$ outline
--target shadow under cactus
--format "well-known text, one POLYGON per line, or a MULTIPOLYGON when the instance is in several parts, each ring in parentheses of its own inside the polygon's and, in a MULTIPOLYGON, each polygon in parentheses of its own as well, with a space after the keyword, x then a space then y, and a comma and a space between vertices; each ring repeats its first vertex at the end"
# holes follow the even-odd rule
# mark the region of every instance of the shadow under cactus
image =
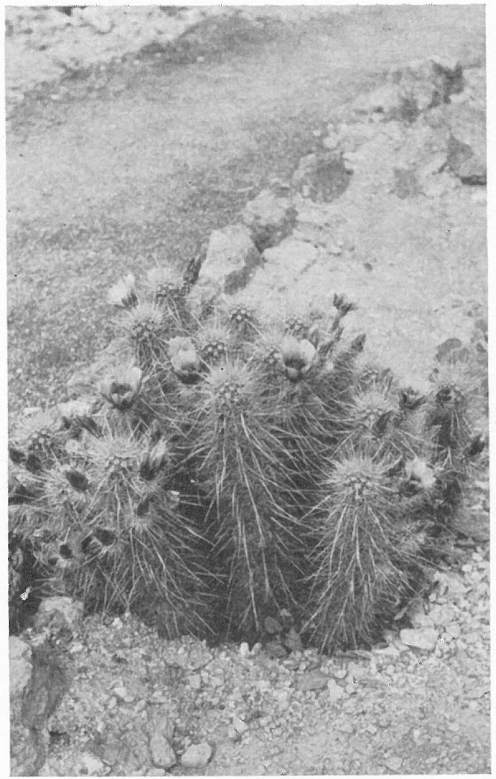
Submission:
POLYGON ((459 509, 471 462, 485 445, 481 436, 473 435, 469 404, 475 389, 469 353, 439 363, 432 376, 432 391, 424 397, 397 384, 391 371, 360 364, 366 336, 344 337, 344 317, 355 306, 342 295, 335 295, 327 311, 309 311, 266 322, 250 306, 211 304, 199 318, 190 311, 188 294, 198 275, 199 261, 195 257, 183 279, 157 267, 150 272, 141 292, 131 274, 122 279, 109 291, 109 302, 119 312, 116 324, 130 341, 136 363, 112 369, 91 398, 76 400, 26 421, 10 441, 11 628, 22 628, 18 599, 36 588, 31 571, 42 572, 43 587, 82 598, 88 611, 132 611, 170 637, 187 634, 258 641, 269 622, 285 616, 309 643, 328 651, 372 643, 409 597, 426 586, 437 538, 459 509))

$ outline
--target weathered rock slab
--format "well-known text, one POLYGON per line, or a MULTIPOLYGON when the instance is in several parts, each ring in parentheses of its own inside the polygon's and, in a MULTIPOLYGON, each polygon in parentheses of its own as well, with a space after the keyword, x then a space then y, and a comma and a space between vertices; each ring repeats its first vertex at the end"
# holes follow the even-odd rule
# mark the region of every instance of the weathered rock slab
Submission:
POLYGON ((250 232, 245 225, 229 225, 211 233, 206 256, 200 271, 198 282, 200 288, 206 286, 227 294, 232 294, 245 286, 261 261, 260 254, 252 240, 250 232))
POLYGON ((250 231, 253 240, 257 248, 261 251, 270 246, 276 245, 291 232, 295 218, 295 210, 289 198, 276 196, 271 190, 265 189, 255 198, 247 203, 242 213, 242 221, 250 231))
POLYGON ((316 202, 330 202, 339 197, 347 188, 351 173, 341 153, 332 151, 320 150, 303 157, 292 178, 292 186, 301 194, 316 202))

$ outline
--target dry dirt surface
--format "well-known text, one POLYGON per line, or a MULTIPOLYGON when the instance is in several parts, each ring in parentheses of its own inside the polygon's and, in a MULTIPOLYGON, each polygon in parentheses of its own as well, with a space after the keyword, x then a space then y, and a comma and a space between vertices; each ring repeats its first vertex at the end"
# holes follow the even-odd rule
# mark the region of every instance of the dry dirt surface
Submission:
MULTIPOLYGON (((211 230, 239 220, 242 207, 264 187, 296 188, 294 231, 277 246, 264 250, 264 263, 240 295, 274 304, 323 302, 336 291, 358 300, 361 308, 349 317, 353 329, 367 332, 371 354, 411 383, 424 381, 438 343, 447 337, 469 338, 475 317, 485 314, 485 189, 481 170, 467 172, 451 139, 455 132, 477 145, 467 128, 467 113, 476 129, 484 112, 483 7, 425 7, 294 13, 238 12, 206 20, 164 50, 141 52, 102 68, 77 72, 25 96, 10 114, 8 136, 10 411, 63 399, 68 376, 91 360, 108 338, 112 328, 105 303, 105 288, 126 270, 141 273, 157 261, 182 265, 207 241, 211 230), (432 55, 462 62, 465 86, 446 104, 426 108, 417 115, 395 116, 371 90, 391 83, 391 71, 432 55), (347 173, 326 201, 312 198, 310 153, 321 159, 338 149, 347 173)), ((468 531, 452 545, 450 567, 437 573, 427 602, 414 602, 376 647, 326 658, 311 650, 282 651, 279 644, 208 647, 197 640, 165 641, 134 619, 90 617, 76 628, 64 656, 71 687, 48 722, 50 738, 42 775, 152 775, 489 773, 489 570, 487 534, 475 541, 468 531)))
POLYGON ((312 649, 276 657, 269 647, 228 646, 212 649, 197 640, 165 641, 133 619, 87 619, 75 634, 69 650, 71 688, 48 723, 50 738, 48 758, 39 775, 172 775, 437 774, 489 773, 489 565, 486 548, 477 548, 456 571, 440 571, 427 604, 413 603, 409 613, 412 624, 432 641, 429 650, 405 646, 395 630, 386 631, 384 643, 370 650, 321 657, 312 649), (196 764, 189 768, 184 754, 194 745, 202 745, 196 764))
MULTIPOLYGON (((246 202, 273 178, 290 176, 304 153, 313 150, 317 133, 331 121, 340 108, 365 89, 383 81, 383 71, 431 54, 459 58, 466 66, 483 59, 483 9, 476 7, 387 8, 378 6, 349 12, 290 17, 237 12, 222 19, 207 19, 161 52, 145 52, 100 68, 69 71, 61 81, 28 94, 12 113, 8 125, 8 251, 9 399, 11 412, 64 397, 64 384, 74 369, 87 363, 109 338, 111 327, 105 302, 105 290, 123 271, 141 271, 157 262, 184 264, 208 238, 210 231, 234 220, 246 202)), ((409 204, 398 200, 397 209, 406 210, 409 204)), ((474 226, 474 240, 480 241, 480 231, 474 226)))

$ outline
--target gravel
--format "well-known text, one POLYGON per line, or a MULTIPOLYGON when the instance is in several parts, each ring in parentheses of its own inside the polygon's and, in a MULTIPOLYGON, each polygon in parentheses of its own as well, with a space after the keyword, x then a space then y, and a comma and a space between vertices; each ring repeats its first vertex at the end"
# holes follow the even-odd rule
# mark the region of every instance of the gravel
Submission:
POLYGON ((81 649, 75 654, 72 687, 50 722, 50 731, 66 734, 66 744, 54 740, 43 775, 81 775, 81 754, 104 762, 108 773, 147 773, 157 766, 178 775, 194 766, 199 773, 219 774, 292 773, 484 773, 489 771, 489 564, 487 547, 464 552, 463 570, 441 571, 425 604, 440 636, 431 650, 403 646, 398 630, 386 632, 388 641, 372 650, 341 653, 325 658, 312 649, 291 653, 285 660, 270 657, 263 647, 230 644, 212 647, 192 638, 166 642, 133 617, 110 619, 94 616, 86 620, 74 641, 81 649))

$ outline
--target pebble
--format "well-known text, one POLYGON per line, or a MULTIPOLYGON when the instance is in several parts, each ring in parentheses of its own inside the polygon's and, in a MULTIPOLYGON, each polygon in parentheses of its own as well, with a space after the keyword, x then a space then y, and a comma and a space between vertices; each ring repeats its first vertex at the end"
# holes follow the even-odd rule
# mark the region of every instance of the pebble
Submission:
POLYGON ((438 638, 438 634, 436 630, 432 628, 411 629, 405 628, 400 631, 400 640, 405 644, 409 646, 429 651, 434 649, 438 638))
POLYGON ((191 745, 184 753, 181 758, 181 763, 184 768, 204 768, 209 762, 212 756, 213 750, 209 743, 205 742, 201 742, 203 743, 191 745))
POLYGON ((454 623, 450 623, 445 626, 446 633, 450 635, 449 636, 453 638, 457 638, 459 637, 461 633, 461 629, 459 625, 460 624, 454 623))
POLYGON ((155 731, 150 738, 150 752, 153 763, 157 766, 164 769, 168 769, 175 765, 177 761, 174 751, 165 735, 159 731, 155 731))
POLYGON ((328 676, 319 671, 311 671, 303 674, 298 681, 298 689, 303 691, 318 690, 325 688, 330 681, 328 676))
POLYGON ((401 767, 403 762, 401 758, 394 756, 386 759, 384 765, 392 771, 397 772, 401 767))
POLYGON ((113 692, 116 697, 120 700, 125 703, 131 703, 135 700, 135 696, 129 692, 125 686, 119 686, 114 688, 113 692))
POLYGON ((329 671, 332 675, 332 676, 338 679, 344 679, 348 673, 348 669, 344 667, 340 667, 342 668, 333 668, 329 671))
POLYGON ((245 721, 235 715, 232 720, 232 725, 237 734, 242 735, 248 730, 248 726, 245 721))
POLYGON ((329 700, 333 703, 342 698, 345 694, 343 688, 338 685, 332 678, 327 683, 328 692, 329 694, 329 700))
POLYGON ((188 682, 189 680, 189 685, 193 690, 197 690, 201 689, 202 683, 201 676, 198 674, 194 674, 189 677, 188 682))

